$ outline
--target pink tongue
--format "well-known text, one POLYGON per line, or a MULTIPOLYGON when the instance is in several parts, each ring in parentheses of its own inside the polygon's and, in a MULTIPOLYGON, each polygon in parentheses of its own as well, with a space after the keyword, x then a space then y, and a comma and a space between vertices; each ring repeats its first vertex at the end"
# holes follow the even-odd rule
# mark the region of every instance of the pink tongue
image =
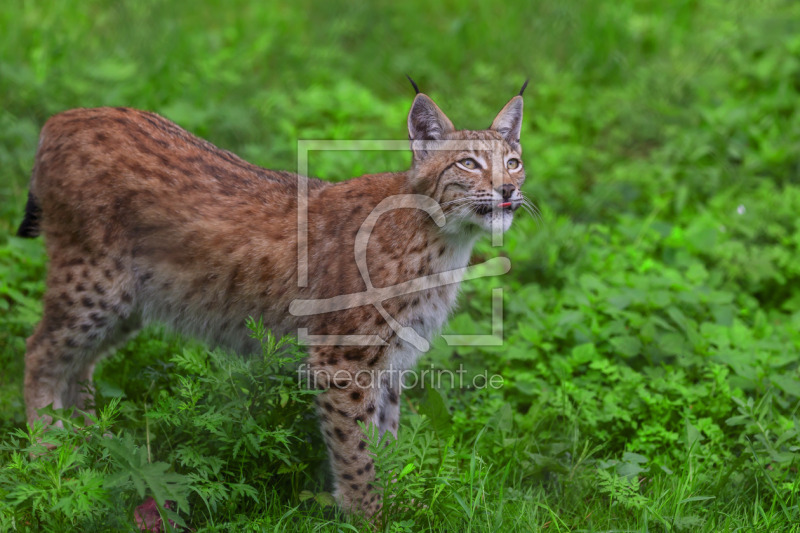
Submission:
POLYGON ((506 202, 498 205, 498 207, 504 208, 506 207, 510 207, 512 204, 512 202, 506 202))

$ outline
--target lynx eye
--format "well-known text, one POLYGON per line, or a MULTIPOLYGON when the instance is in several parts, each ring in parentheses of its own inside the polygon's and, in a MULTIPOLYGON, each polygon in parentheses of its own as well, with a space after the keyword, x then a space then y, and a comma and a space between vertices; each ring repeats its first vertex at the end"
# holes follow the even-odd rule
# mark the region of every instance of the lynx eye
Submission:
POLYGON ((470 158, 466 158, 459 161, 459 164, 466 169, 471 170, 479 168, 477 163, 474 159, 470 158))
POLYGON ((521 162, 517 159, 513 158, 507 161, 507 168, 512 170, 515 169, 519 168, 521 166, 521 162))

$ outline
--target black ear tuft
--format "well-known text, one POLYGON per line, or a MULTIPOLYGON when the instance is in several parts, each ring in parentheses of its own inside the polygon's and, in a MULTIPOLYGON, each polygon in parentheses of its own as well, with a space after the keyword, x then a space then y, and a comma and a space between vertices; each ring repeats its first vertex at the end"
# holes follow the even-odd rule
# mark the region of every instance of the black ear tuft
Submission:
POLYGON ((416 93, 416 94, 420 94, 420 91, 417 85, 414 81, 414 80, 410 78, 410 76, 406 74, 406 76, 412 85, 416 93))
POLYGON ((519 92, 519 96, 523 96, 523 94, 530 80, 528 77, 524 83, 522 87, 519 92))

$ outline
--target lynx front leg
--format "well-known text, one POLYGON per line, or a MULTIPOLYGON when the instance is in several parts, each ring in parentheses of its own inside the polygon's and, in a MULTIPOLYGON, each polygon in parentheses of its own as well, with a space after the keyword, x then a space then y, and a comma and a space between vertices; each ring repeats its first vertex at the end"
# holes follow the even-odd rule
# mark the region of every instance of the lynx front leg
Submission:
POLYGON ((327 445, 335 486, 334 496, 342 509, 348 512, 355 512, 371 517, 381 510, 381 498, 374 490, 373 483, 376 474, 373 456, 369 452, 366 437, 358 422, 363 423, 367 428, 378 427, 378 409, 381 392, 373 370, 360 369, 354 364, 349 364, 355 356, 353 347, 321 348, 313 350, 311 368, 317 386, 327 389, 317 397, 317 402, 322 434, 327 445))
POLYGON ((375 411, 374 400, 368 399, 370 395, 355 388, 337 389, 332 387, 318 397, 318 402, 322 433, 327 445, 334 477, 335 490, 334 495, 341 508, 349 512, 359 512, 368 517, 379 511, 381 505, 379 495, 373 492, 373 482, 375 478, 374 460, 369 452, 366 438, 357 421, 361 421, 368 425, 375 423, 370 413, 375 411), (359 400, 353 399, 360 396, 359 400))

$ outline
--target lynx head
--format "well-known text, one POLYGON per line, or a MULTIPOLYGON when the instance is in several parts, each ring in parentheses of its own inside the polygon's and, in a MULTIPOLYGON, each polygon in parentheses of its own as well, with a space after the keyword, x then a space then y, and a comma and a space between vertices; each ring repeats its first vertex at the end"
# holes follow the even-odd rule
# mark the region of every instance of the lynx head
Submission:
POLYGON ((478 229, 506 231, 510 227, 515 211, 520 208, 525 200, 520 190, 525 179, 525 173, 521 157, 520 134, 523 112, 523 92, 527 84, 527 80, 521 91, 506 104, 487 130, 456 130, 451 122, 430 97, 418 91, 408 116, 408 128, 413 156, 412 168, 409 174, 415 192, 429 196, 439 203, 446 216, 447 222, 444 230, 453 233, 472 232, 478 229))

